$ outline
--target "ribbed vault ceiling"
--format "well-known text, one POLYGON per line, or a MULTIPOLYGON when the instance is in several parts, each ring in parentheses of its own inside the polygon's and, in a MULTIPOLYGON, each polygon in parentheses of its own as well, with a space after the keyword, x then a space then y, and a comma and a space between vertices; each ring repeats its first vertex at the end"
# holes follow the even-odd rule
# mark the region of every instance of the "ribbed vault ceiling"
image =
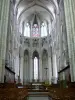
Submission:
POLYGON ((31 20, 31 16, 32 18, 35 13, 37 14, 37 15, 40 19, 40 20, 44 19, 42 20, 48 20, 46 21, 53 20, 54 19, 56 14, 58 11, 57 0, 16 0, 17 13, 17 17, 21 22, 22 24, 23 21, 29 19, 27 20, 31 20))

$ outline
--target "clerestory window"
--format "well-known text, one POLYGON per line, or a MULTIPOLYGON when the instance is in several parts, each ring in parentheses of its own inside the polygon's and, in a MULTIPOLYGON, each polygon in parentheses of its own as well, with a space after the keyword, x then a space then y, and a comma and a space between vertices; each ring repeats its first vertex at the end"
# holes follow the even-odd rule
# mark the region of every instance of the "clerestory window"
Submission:
POLYGON ((47 27, 44 22, 43 24, 42 22, 41 29, 41 37, 47 36, 47 27))
POLYGON ((29 23, 26 23, 24 27, 24 36, 29 37, 30 37, 30 27, 29 23))

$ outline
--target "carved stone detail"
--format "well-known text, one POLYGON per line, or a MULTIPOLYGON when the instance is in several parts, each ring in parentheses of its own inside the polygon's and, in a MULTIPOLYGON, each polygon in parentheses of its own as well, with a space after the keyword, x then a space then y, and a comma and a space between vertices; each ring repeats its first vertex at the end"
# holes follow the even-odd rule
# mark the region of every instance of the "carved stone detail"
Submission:
POLYGON ((39 47, 39 39, 33 39, 33 45, 32 43, 33 47, 39 47))
POLYGON ((27 37, 26 39, 25 37, 24 44, 29 47, 30 45, 30 41, 27 37))

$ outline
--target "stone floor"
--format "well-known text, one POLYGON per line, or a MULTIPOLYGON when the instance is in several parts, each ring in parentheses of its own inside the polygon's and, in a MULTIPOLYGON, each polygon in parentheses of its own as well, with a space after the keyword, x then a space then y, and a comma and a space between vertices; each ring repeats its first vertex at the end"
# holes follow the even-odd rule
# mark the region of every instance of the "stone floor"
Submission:
POLYGON ((38 95, 40 96, 30 96, 29 95, 28 100, 51 100, 47 97, 49 96, 42 96, 38 95))
POLYGON ((28 95, 29 93, 28 100, 53 100, 48 96, 48 92, 29 92, 28 95))

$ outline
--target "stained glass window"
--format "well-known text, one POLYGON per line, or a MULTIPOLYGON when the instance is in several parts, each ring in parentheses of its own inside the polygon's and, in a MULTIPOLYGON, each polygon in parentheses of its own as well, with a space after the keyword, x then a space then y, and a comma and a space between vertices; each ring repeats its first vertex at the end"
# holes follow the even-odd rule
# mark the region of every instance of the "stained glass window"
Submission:
POLYGON ((33 29, 32 32, 32 36, 35 37, 39 37, 40 36, 39 31, 39 26, 36 24, 34 24, 32 28, 33 29))

